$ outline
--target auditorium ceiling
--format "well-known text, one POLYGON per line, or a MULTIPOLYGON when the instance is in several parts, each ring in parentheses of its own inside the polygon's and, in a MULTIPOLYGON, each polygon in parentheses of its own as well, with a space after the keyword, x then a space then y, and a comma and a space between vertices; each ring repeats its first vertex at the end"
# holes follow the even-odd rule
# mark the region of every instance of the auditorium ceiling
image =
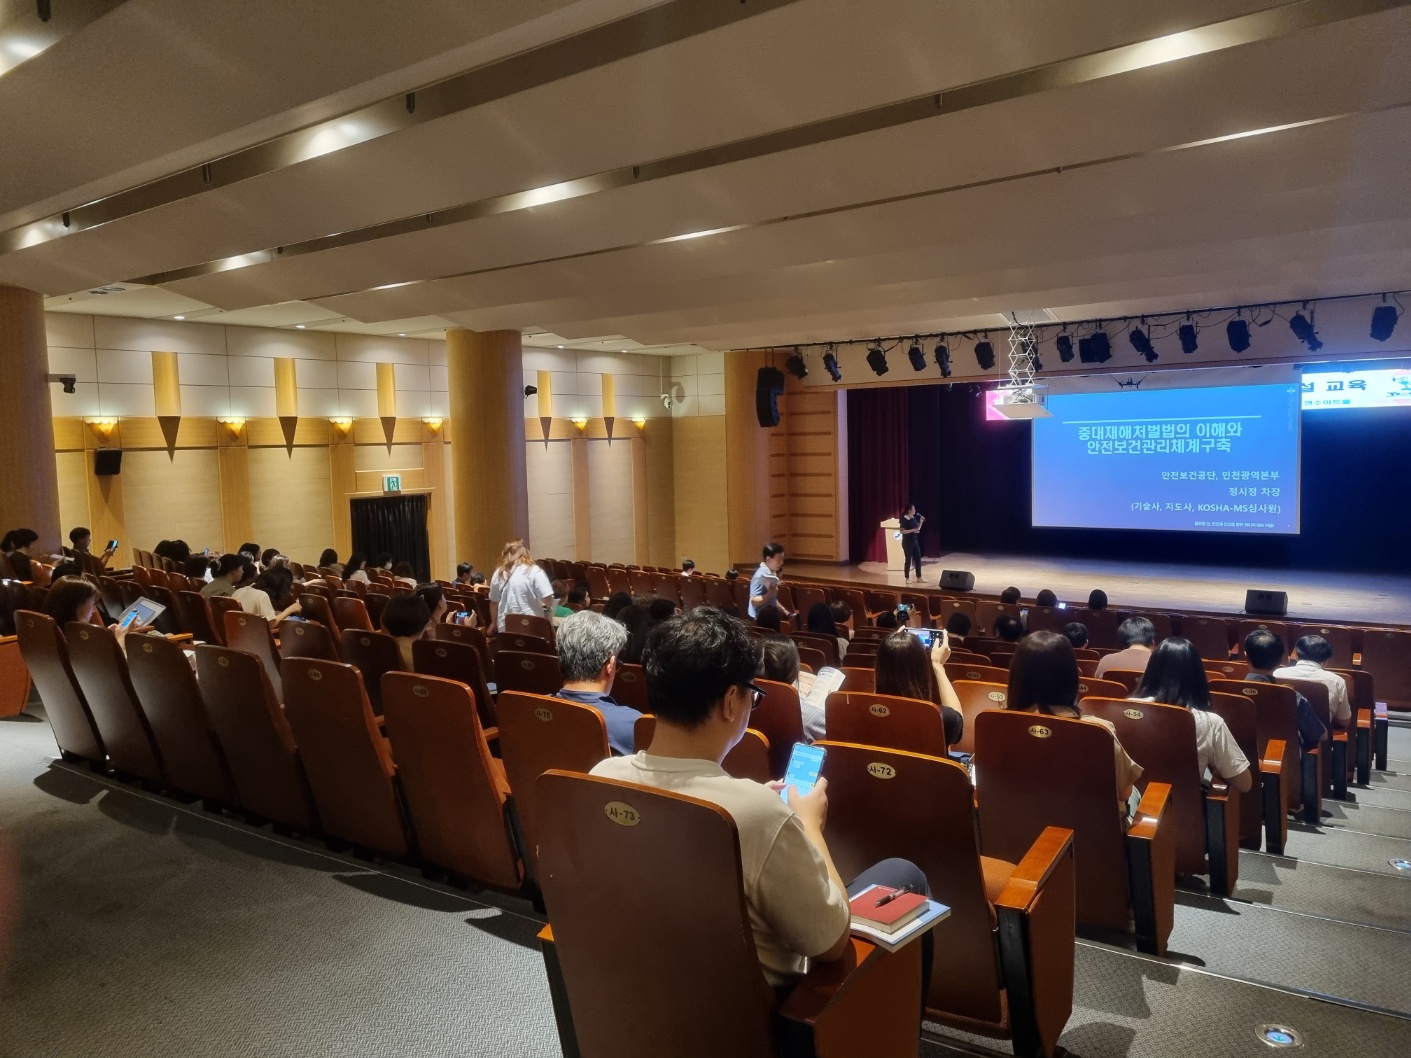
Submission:
POLYGON ((125 0, 91 21, 28 44, 26 16, 0 20, 0 278, 45 293, 50 309, 268 326, 429 335, 451 326, 522 329, 531 343, 641 349, 730 348, 995 326, 1011 310, 1076 319, 1411 288, 1411 2, 1364 0, 1171 0, 1167 2, 1012 0, 418 0, 324 0, 287 5, 193 4, 186 0, 125 0))

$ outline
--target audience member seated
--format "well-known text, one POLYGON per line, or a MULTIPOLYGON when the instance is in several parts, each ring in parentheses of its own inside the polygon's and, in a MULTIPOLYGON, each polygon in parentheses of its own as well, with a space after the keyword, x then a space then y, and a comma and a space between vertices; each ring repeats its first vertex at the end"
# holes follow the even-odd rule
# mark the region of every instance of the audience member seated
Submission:
POLYGON ((994 631, 997 638, 1004 642, 1017 643, 1024 636, 1024 628, 1021 620, 1017 617, 1007 614, 1001 614, 995 619, 994 631))
POLYGON ((849 605, 840 599, 829 604, 839 643, 841 657, 845 652, 846 645, 853 639, 855 631, 854 615, 849 605))
POLYGON ((414 593, 420 597, 426 606, 430 614, 433 625, 441 622, 447 611, 449 605, 440 584, 433 582, 425 582, 416 586, 414 593))
POLYGON ((728 581, 736 581, 739 577, 739 570, 733 567, 726 570, 724 574, 724 579, 728 581))
POLYGON ((552 617, 552 622, 556 626, 565 618, 573 612, 567 605, 568 584, 561 580, 552 580, 551 585, 555 601, 552 617))
MULTIPOLYGON (((54 580, 44 601, 43 612, 53 618, 62 634, 67 624, 73 622, 90 623, 96 611, 98 600, 98 590, 92 582, 77 576, 67 576, 54 580)), ((107 626, 113 632, 120 646, 125 649, 125 638, 131 632, 144 631, 147 626, 135 626, 124 631, 116 623, 107 626)))
POLYGON ((667 620, 676 615, 679 609, 678 605, 671 599, 655 597, 649 601, 647 608, 654 624, 667 620))
POLYGON ((1037 594, 1035 598, 1035 605, 1042 608, 1051 608, 1056 607, 1058 602, 1056 594, 1051 589, 1042 589, 1037 594))
POLYGON ((394 565, 394 557, 391 552, 384 552, 378 554, 372 566, 385 572, 392 573, 394 565))
POLYGON ((1334 651, 1331 644, 1321 636, 1311 635, 1300 638, 1295 644, 1291 655, 1294 665, 1279 668, 1272 674, 1279 680, 1293 679, 1308 680, 1324 684, 1328 689, 1330 717, 1335 728, 1346 729, 1351 725, 1351 711, 1346 682, 1341 675, 1327 670, 1325 666, 1332 659, 1334 651))
POLYGON ((343 567, 342 580, 347 581, 358 581, 366 585, 371 584, 371 579, 366 570, 367 560, 365 554, 354 552, 343 567))
POLYGON ((589 608, 589 592, 586 585, 576 585, 568 591, 565 600, 565 605, 570 615, 589 608))
POLYGON ((1011 586, 1003 590, 999 597, 999 603, 1007 605, 1018 605, 1022 599, 1022 594, 1019 588, 1011 586))
POLYGON ((616 619, 627 631, 627 640, 617 655, 619 663, 641 664, 642 656, 648 636, 655 624, 649 611, 634 602, 620 611, 616 619))
POLYGON ((67 576, 83 577, 84 571, 77 561, 69 559, 55 566, 50 573, 51 582, 67 576))
MULTIPOLYGON (((797 690, 801 665, 797 643, 786 636, 770 636, 759 641, 761 657, 758 675, 765 679, 794 686, 797 690)), ((805 739, 810 743, 826 737, 826 723, 825 710, 821 707, 808 703, 800 693, 799 701, 805 739)))
POLYGON ((292 575, 285 567, 275 566, 257 574, 253 563, 247 562, 242 566, 241 583, 231 594, 243 610, 263 618, 276 627, 289 616, 300 612, 300 606, 297 600, 282 610, 275 606, 274 600, 283 598, 289 591, 292 585, 292 575))
POLYGON ((877 615, 875 622, 877 628, 896 630, 899 626, 896 614, 891 611, 885 611, 877 615))
MULTIPOLYGON (((648 697, 657 720, 650 750, 598 763, 590 774, 661 788, 712 803, 727 811, 737 827, 746 902, 756 950, 766 981, 778 991, 797 982, 811 960, 829 962, 841 958, 850 948, 848 897, 873 883, 929 892, 924 873, 907 861, 887 860, 866 871, 847 887, 833 864, 823 835, 827 809, 827 782, 822 779, 806 797, 790 788, 786 805, 779 795, 780 783, 767 785, 730 777, 719 764, 744 735, 753 708, 763 693, 752 683, 758 668, 758 651, 741 623, 712 608, 702 607, 658 626, 649 642, 645 663, 648 697)), ((922 943, 923 977, 932 963, 929 932, 922 943)))
POLYGON ((345 566, 338 561, 338 554, 335 548, 325 548, 318 559, 318 569, 327 569, 336 576, 342 577, 345 566))
POLYGON ((1094 589, 1089 595, 1087 609, 1095 611, 1099 611, 1107 609, 1108 605, 1108 597, 1104 590, 1098 589, 1094 589))
POLYGON ((554 696, 596 709, 603 715, 610 748, 616 755, 628 755, 634 752, 634 724, 643 713, 613 700, 610 693, 617 672, 618 656, 627 644, 628 631, 621 623, 589 610, 569 615, 559 626, 556 638, 560 668, 564 681, 563 688, 554 696))
POLYGON ((962 611, 957 610, 952 612, 945 622, 945 629, 950 646, 955 647, 962 645, 973 628, 973 621, 971 617, 962 611))
POLYGON ((471 575, 474 572, 472 563, 462 562, 457 564, 455 575, 453 582, 454 585, 463 587, 472 585, 471 575))
POLYGON ((22 528, 9 531, 0 542, 0 551, 4 552, 9 559, 17 579, 41 584, 46 583, 43 567, 37 562, 32 560, 32 552, 39 539, 38 534, 30 529, 22 528))
POLYGON ((248 563, 253 569, 253 560, 242 553, 222 555, 218 562, 215 577, 200 590, 200 594, 205 597, 231 597, 244 577, 244 570, 248 563))
POLYGON ((693 576, 696 566, 693 560, 687 558, 682 561, 681 572, 681 576, 693 576))
MULTIPOLYGON (((1245 677, 1245 681, 1272 683, 1277 682, 1275 673, 1282 668, 1285 660, 1285 648, 1282 637, 1265 629, 1256 629, 1248 634, 1244 641, 1244 651, 1250 671, 1245 677)), ((1305 696, 1295 690, 1296 719, 1299 732, 1301 752, 1305 752, 1319 745, 1328 732, 1324 725, 1305 696)))
POLYGON ((487 582, 482 572, 471 572, 469 582, 471 586, 483 585, 487 582))
POLYGON ((401 654, 403 670, 414 671, 413 656, 413 644, 425 636, 431 625, 431 613, 422 597, 416 592, 394 595, 385 605, 381 617, 382 630, 396 639, 401 654))
POLYGON ((960 702, 944 670, 944 665, 950 655, 948 637, 943 634, 936 637, 929 652, 918 637, 902 628, 884 639, 879 646, 875 661, 875 693, 917 699, 940 706, 947 745, 955 746, 964 734, 964 716, 960 702))
POLYGON ((402 561, 395 564, 393 571, 394 581, 398 584, 415 588, 418 582, 413 567, 409 562, 402 561))
POLYGON ((1069 622, 1062 630, 1062 635, 1069 640, 1072 647, 1076 648, 1084 648, 1088 646, 1089 639, 1087 626, 1080 622, 1069 622))
POLYGON ((834 620, 830 605, 825 602, 818 602, 811 606, 806 617, 806 631, 816 634, 830 637, 839 640, 840 647, 846 642, 845 638, 839 636, 839 631, 834 620))
POLYGON ((632 604, 632 598, 629 593, 620 591, 612 594, 608 599, 603 610, 603 615, 613 619, 618 619, 621 611, 632 604))
POLYGON ((99 555, 92 555, 91 548, 92 539, 91 530, 85 527, 74 527, 69 534, 71 549, 77 553, 94 557, 102 566, 106 567, 116 551, 116 546, 109 546, 99 555))
POLYGON ((506 542, 502 552, 501 563, 492 577, 489 594, 492 621, 497 631, 504 632, 505 618, 510 614, 524 614, 548 618, 552 614, 554 598, 551 584, 545 571, 535 563, 529 549, 522 539, 506 542))
POLYGON ((755 626, 775 634, 782 634, 783 611, 777 606, 772 604, 766 604, 758 607, 755 616, 755 626))
POLYGON ((1005 708, 1088 722, 1102 726, 1112 735, 1116 767, 1117 799, 1125 817, 1128 798, 1135 782, 1142 776, 1142 768, 1132 761, 1117 738, 1113 725, 1101 718, 1084 716, 1077 703, 1080 676, 1072 645, 1065 636, 1040 630, 1021 640, 1011 664, 1005 708))
POLYGON ((1206 781, 1207 771, 1241 792, 1248 792, 1252 786, 1250 763, 1240 749, 1223 718, 1210 711, 1209 687, 1203 660, 1191 642, 1181 637, 1170 637, 1162 642, 1151 655, 1133 699, 1183 707, 1191 711, 1195 724, 1197 756, 1202 779, 1206 781))
POLYGON ((258 559, 259 565, 261 569, 267 569, 277 564, 284 558, 276 548, 268 548, 263 551, 258 559))
POLYGON ((1115 653, 1105 655, 1099 660, 1095 675, 1101 679, 1107 671, 1114 669, 1144 671, 1149 660, 1156 640, 1155 625, 1146 617, 1134 616, 1126 619, 1119 625, 1117 632, 1118 641, 1123 649, 1115 653))

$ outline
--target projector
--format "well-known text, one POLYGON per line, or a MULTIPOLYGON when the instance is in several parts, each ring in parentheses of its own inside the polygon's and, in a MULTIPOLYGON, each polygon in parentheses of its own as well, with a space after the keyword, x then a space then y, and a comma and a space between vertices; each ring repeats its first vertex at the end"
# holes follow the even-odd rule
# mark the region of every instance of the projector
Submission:
POLYGON ((998 388, 998 397, 993 406, 998 414, 1011 419, 1033 419, 1051 417, 1052 413, 1047 410, 1046 405, 1048 387, 1043 384, 1004 385, 998 388))

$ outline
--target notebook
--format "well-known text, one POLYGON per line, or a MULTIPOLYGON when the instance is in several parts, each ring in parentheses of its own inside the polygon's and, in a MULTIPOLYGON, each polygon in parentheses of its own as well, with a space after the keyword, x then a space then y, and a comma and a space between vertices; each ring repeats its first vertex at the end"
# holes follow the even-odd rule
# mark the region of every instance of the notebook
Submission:
POLYGON ((801 699, 820 709, 824 708, 828 696, 840 688, 845 676, 839 669, 825 666, 815 674, 800 670, 797 686, 801 699))
POLYGON ((923 893, 904 893, 893 897, 897 890, 883 886, 872 886, 850 902, 850 909, 853 921, 871 926, 892 935, 926 909, 927 900, 923 893), (887 903, 878 903, 886 898, 887 903))
MULTIPOLYGON (((924 906, 903 923, 890 932, 854 916, 850 928, 852 933, 891 952, 896 951, 949 916, 951 912, 950 907, 915 894, 924 906)), ((873 885, 869 887, 850 900, 850 908, 861 902, 865 905, 875 905, 876 900, 889 891, 886 887, 873 885)), ((866 909, 871 913, 877 913, 907 898, 903 897, 879 908, 872 906, 866 909)))

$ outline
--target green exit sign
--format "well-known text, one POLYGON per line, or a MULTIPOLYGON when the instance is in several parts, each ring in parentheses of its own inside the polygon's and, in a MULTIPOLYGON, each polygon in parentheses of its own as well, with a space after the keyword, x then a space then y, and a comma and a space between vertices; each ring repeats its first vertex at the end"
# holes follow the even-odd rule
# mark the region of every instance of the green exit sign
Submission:
POLYGON ((382 479, 383 481, 383 491, 391 493, 400 492, 402 488, 402 479, 400 474, 384 474, 382 479))

